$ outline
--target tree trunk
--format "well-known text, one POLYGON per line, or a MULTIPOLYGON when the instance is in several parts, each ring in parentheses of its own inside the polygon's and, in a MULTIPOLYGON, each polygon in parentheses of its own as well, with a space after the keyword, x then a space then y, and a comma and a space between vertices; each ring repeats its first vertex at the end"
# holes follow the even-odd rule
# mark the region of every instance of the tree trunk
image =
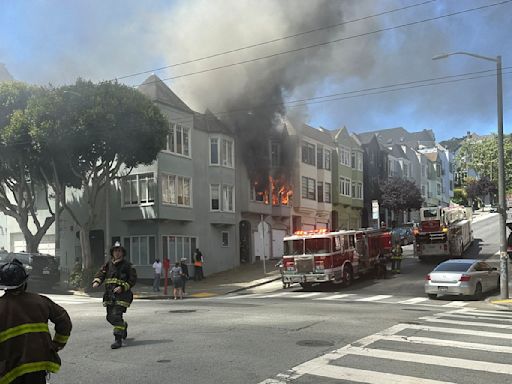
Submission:
POLYGON ((82 259, 82 265, 83 269, 89 269, 93 267, 93 262, 91 252, 90 241, 89 237, 90 229, 88 225, 84 226, 85 227, 80 227, 80 240, 82 259))

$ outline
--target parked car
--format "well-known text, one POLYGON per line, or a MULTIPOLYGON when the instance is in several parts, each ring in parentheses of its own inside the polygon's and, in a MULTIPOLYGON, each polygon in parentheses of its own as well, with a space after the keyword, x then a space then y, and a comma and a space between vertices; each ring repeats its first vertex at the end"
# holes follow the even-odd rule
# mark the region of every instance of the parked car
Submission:
POLYGON ((439 295, 457 295, 472 296, 475 300, 480 300, 484 292, 496 290, 500 288, 500 274, 495 267, 492 267, 484 261, 472 259, 451 259, 441 263, 431 272, 426 276, 425 285, 425 292, 429 298, 434 299, 439 295))
POLYGON ((1 265, 14 259, 18 259, 23 265, 27 273, 30 277, 30 281, 39 282, 43 285, 49 287, 56 285, 60 280, 59 260, 55 256, 42 254, 37 254, 21 252, 14 253, 8 252, 2 252, 0 255, 0 265, 1 265))
POLYGON ((403 226, 405 227, 399 227, 392 229, 393 234, 393 238, 398 238, 400 242, 400 245, 404 246, 410 244, 414 243, 414 238, 413 227, 403 226))
POLYGON ((493 207, 492 205, 489 211, 491 213, 496 213, 498 212, 497 207, 493 205, 493 207))

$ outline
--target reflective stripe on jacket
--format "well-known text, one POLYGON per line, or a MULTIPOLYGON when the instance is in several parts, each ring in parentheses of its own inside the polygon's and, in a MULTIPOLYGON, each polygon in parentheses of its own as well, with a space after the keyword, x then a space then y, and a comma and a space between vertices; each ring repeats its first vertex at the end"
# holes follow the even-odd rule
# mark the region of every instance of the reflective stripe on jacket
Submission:
POLYGON ((72 326, 71 321, 66 311, 47 297, 28 292, 13 293, 7 291, 0 299, 0 384, 6 384, 25 374, 38 371, 46 371, 55 372, 59 370, 61 362, 56 350, 63 348, 69 337, 72 326), (48 319, 55 324, 55 335, 52 340, 48 325, 48 319))
POLYGON ((123 258, 122 260, 117 263, 110 261, 103 265, 100 270, 96 274, 94 280, 100 284, 105 283, 105 293, 103 296, 103 305, 119 305, 128 308, 133 300, 133 295, 130 289, 136 284, 137 278, 137 274, 131 263, 123 258), (113 290, 118 286, 122 287, 122 292, 118 293, 114 293, 113 290))

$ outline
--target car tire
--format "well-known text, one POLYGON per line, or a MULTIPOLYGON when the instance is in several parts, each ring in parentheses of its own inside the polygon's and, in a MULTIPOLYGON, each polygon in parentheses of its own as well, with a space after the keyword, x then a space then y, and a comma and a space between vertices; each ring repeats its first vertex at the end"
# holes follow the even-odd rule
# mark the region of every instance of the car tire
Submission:
POLYGON ((482 299, 483 295, 482 286, 480 282, 478 282, 475 288, 475 291, 473 295, 473 299, 477 301, 479 301, 482 299))
POLYGON ((311 283, 300 283, 300 284, 304 291, 308 291, 312 290, 313 284, 311 283))
POLYGON ((432 300, 438 299, 437 298, 437 294, 427 294, 428 298, 432 300))

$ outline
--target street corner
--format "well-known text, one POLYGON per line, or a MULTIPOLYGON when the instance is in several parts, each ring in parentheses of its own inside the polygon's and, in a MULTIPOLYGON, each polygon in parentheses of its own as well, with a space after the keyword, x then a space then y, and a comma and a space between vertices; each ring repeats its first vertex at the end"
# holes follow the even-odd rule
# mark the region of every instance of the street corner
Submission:
POLYGON ((186 296, 186 297, 193 298, 207 298, 211 297, 218 296, 218 294, 211 292, 198 292, 186 296))
POLYGON ((486 300, 487 303, 490 304, 496 308, 501 310, 512 311, 512 299, 501 299, 497 297, 491 297, 486 300))

